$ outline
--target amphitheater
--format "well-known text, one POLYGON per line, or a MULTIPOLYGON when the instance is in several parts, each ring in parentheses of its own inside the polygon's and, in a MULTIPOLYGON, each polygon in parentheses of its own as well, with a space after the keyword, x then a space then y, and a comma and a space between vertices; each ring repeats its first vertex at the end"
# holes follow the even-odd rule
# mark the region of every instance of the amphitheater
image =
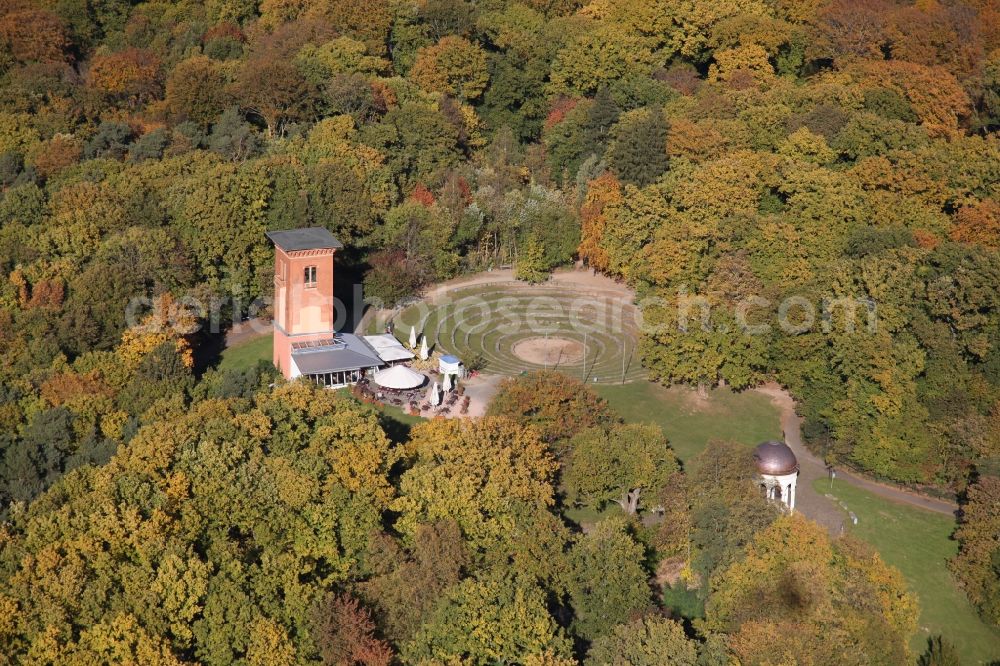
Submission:
POLYGON ((466 362, 480 355, 485 362, 484 373, 509 376, 536 369, 556 369, 589 382, 602 383, 630 382, 646 378, 637 355, 638 311, 634 304, 619 291, 583 288, 559 283, 531 286, 512 281, 481 284, 457 288, 407 307, 394 319, 398 337, 406 340, 411 325, 439 352, 453 354, 466 362))

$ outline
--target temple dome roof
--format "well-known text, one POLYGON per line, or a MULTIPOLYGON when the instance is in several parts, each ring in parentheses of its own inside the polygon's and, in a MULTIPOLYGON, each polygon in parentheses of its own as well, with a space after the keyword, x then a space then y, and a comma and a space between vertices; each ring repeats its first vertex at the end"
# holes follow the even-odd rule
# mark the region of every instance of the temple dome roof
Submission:
POLYGON ((758 445, 755 449, 753 455, 758 471, 762 474, 778 476, 795 473, 798 469, 797 459, 792 451, 785 443, 771 440, 758 445))

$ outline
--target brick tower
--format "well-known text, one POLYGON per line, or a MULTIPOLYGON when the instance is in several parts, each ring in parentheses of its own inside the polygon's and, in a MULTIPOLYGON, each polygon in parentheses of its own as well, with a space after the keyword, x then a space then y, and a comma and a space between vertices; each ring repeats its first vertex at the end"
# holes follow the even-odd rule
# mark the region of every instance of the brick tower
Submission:
POLYGON ((275 244, 273 362, 287 379, 299 374, 292 359, 293 347, 301 347, 303 343, 313 343, 331 339, 335 333, 336 311, 334 305, 334 254, 344 246, 327 230, 322 228, 301 229, 267 232, 267 236, 275 244))

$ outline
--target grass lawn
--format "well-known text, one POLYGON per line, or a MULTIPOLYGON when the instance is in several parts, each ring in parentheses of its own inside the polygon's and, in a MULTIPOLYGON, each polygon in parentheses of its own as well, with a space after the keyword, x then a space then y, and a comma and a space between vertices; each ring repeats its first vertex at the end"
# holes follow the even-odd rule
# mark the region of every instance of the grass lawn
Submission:
POLYGON ((918 633, 912 642, 913 651, 918 654, 925 650, 928 635, 941 634, 954 643, 960 651, 963 664, 988 663, 1000 657, 1000 631, 994 630, 981 621, 946 567, 946 562, 957 550, 958 544, 949 538, 956 524, 952 518, 913 507, 893 503, 837 480, 831 492, 829 481, 819 479, 814 486, 821 493, 834 495, 848 506, 858 517, 858 525, 849 527, 856 536, 872 544, 880 553, 885 561, 899 569, 919 598, 921 611, 918 633))
POLYGON ((597 385, 593 387, 616 410, 629 422, 651 422, 661 426, 677 456, 683 461, 689 460, 699 452, 712 440, 731 440, 752 446, 769 439, 781 439, 780 415, 768 397, 752 392, 736 393, 725 388, 712 390, 704 403, 699 402, 695 391, 684 387, 667 388, 650 382, 640 381, 622 385, 597 385))
POLYGON ((272 361, 272 354, 273 334, 269 334, 229 348, 222 352, 218 368, 221 372, 236 369, 246 369, 254 367, 259 360, 272 361))
POLYGON ((619 505, 614 503, 608 503, 603 510, 599 511, 595 509, 587 507, 568 507, 562 511, 562 515, 572 522, 581 527, 586 524, 591 525, 609 517, 625 515, 619 505))
POLYGON ((427 420, 425 417, 412 415, 405 411, 401 408, 393 405, 378 404, 374 405, 385 417, 407 425, 413 425, 427 420))

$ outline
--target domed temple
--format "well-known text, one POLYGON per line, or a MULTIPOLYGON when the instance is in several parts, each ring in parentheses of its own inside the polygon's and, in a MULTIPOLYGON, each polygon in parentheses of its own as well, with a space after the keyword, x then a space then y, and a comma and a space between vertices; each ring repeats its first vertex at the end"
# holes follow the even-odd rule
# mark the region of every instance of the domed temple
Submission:
POLYGON ((792 451, 785 443, 771 440, 763 443, 755 448, 753 455, 761 481, 761 485, 768 499, 781 502, 790 511, 794 511, 795 503, 795 492, 799 466, 797 459, 792 451))

